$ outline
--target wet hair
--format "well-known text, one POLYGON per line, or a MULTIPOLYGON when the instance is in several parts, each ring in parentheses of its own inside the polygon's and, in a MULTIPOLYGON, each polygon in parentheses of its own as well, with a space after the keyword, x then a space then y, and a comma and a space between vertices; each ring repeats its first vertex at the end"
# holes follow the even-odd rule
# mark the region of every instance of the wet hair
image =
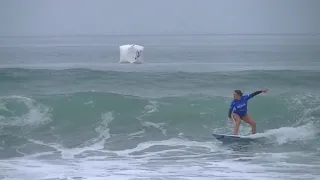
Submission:
POLYGON ((237 95, 242 96, 243 94, 241 90, 234 90, 234 91, 237 95))

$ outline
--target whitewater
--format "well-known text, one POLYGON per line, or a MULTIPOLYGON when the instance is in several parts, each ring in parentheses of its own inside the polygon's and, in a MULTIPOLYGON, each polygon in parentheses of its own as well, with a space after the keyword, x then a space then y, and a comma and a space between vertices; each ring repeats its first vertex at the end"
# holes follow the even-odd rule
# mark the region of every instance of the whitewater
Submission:
MULTIPOLYGON (((191 180, 222 179, 266 180, 277 179, 320 179, 320 42, 320 36, 314 35, 223 35, 188 36, 144 36, 38 37, 0 38, 0 179, 9 180, 91 180, 120 179, 135 180, 146 179, 191 180), (264 137, 262 142, 223 144, 212 137, 212 133, 232 134, 234 125, 227 122, 227 115, 234 89, 240 89, 247 94, 264 88, 270 88, 269 92, 255 97, 249 101, 248 110, 257 123, 257 137, 264 137), (119 45, 133 42, 145 46, 143 64, 119 64, 119 45)), ((239 133, 247 136, 251 131, 249 125, 242 122, 239 133)))

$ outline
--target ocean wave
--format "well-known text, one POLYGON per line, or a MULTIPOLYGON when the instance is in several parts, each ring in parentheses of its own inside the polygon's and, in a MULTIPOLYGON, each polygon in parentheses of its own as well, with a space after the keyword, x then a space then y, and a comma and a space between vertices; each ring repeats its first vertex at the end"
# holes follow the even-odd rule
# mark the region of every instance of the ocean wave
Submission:
MULTIPOLYGON (((124 143, 128 149, 130 144, 134 147, 138 142, 164 140, 171 138, 189 138, 203 141, 211 139, 211 132, 232 133, 233 126, 226 122, 226 116, 229 105, 231 99, 222 97, 193 97, 155 98, 151 99, 112 93, 86 92, 69 94, 32 97, 9 96, 1 98, 2 105, 0 110, 2 115, 0 123, 2 127, 0 131, 2 135, 22 137, 29 137, 22 142, 21 146, 30 139, 43 142, 56 144, 60 147, 71 148, 91 146, 98 143, 100 147, 114 150, 121 149, 124 143)), ((278 144, 284 144, 297 141, 302 142, 311 142, 317 138, 319 131, 319 108, 313 105, 320 100, 309 95, 288 95, 261 96, 249 103, 249 112, 257 122, 258 135, 271 138, 278 144), (299 104, 296 97, 300 97, 299 104)), ((243 122, 240 128, 240 134, 248 134, 250 130, 249 126, 243 122)), ((6 147, 8 139, 4 138, 2 147, 6 147)))

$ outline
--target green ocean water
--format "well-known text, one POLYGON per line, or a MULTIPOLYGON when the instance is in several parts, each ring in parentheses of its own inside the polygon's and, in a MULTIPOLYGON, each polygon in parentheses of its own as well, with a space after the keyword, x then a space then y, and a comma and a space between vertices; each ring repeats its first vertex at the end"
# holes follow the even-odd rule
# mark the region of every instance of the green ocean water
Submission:
MULTIPOLYGON (((151 36, 133 37, 129 36, 73 37, 56 37, 2 38, 0 52, 1 67, 0 72, 0 177, 6 179, 212 179, 292 179, 319 179, 320 157, 320 94, 320 38, 316 36, 273 36, 269 35, 257 36, 211 36, 151 36), (249 112, 257 122, 257 134, 267 139, 259 143, 224 145, 212 138, 211 132, 233 134, 233 125, 227 123, 227 115, 234 89, 241 89, 247 94, 266 87, 270 89, 269 93, 256 96, 249 103, 249 112), (134 42, 145 47, 144 64, 119 64, 119 45, 134 42)), ((250 127, 243 122, 239 130, 242 135, 250 134, 250 127)))

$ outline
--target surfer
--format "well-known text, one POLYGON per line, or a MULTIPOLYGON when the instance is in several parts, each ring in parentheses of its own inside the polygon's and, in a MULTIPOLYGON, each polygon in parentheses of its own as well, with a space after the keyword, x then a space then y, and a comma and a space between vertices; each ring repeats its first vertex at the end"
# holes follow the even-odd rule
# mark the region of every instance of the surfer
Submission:
POLYGON ((243 120, 247 123, 251 125, 252 130, 252 134, 255 134, 256 130, 256 124, 255 122, 247 112, 247 106, 248 100, 257 95, 263 92, 265 92, 264 93, 268 91, 267 87, 266 89, 260 90, 244 96, 241 90, 234 90, 234 91, 233 95, 234 99, 231 103, 230 108, 228 113, 229 121, 230 122, 232 122, 231 115, 232 114, 235 121, 234 131, 234 135, 238 135, 238 132, 241 120, 243 120))

